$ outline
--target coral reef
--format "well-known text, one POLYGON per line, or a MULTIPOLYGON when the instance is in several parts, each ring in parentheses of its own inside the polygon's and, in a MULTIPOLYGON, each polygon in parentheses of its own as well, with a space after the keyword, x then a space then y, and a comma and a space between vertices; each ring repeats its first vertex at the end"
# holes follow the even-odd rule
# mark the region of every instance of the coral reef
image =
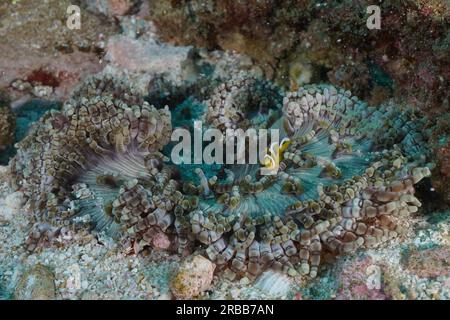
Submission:
POLYGON ((211 98, 204 101, 205 119, 210 126, 220 128, 246 128, 245 122, 266 115, 259 123, 261 127, 278 128, 289 143, 280 147, 279 170, 275 175, 259 176, 260 165, 233 165, 222 168, 218 175, 211 175, 206 168, 189 168, 199 181, 183 181, 176 166, 171 164, 161 150, 170 140, 172 121, 168 107, 157 109, 134 94, 125 81, 120 83, 109 78, 93 78, 76 90, 60 111, 51 111, 41 118, 30 134, 18 144, 18 155, 11 161, 12 185, 21 188, 29 198, 28 204, 34 213, 36 223, 27 242, 28 250, 33 250, 57 237, 69 226, 94 228, 122 241, 129 251, 137 253, 151 248, 168 250, 187 255, 194 247, 212 261, 227 279, 244 278, 253 279, 268 268, 288 274, 315 277, 324 258, 353 252, 362 247, 371 248, 406 231, 408 217, 417 211, 421 203, 414 195, 414 185, 430 175, 427 142, 431 135, 426 119, 409 110, 404 112, 391 103, 374 108, 361 101, 349 92, 329 85, 310 85, 284 94, 275 87, 240 72, 213 91, 211 98), (268 115, 268 108, 282 116, 276 121, 268 115))
POLYGON ((394 81, 393 94, 400 102, 406 102, 432 113, 448 110, 449 104, 448 88, 450 79, 448 71, 449 51, 448 23, 450 18, 448 2, 443 0, 427 1, 417 0, 399 1, 384 1, 379 4, 381 11, 381 30, 371 30, 366 27, 368 15, 365 9, 374 2, 368 1, 323 1, 319 3, 298 0, 241 2, 232 0, 184 1, 166 1, 150 2, 149 17, 158 28, 158 32, 164 40, 186 45, 194 45, 211 49, 218 48, 245 53, 261 66, 267 78, 273 78, 288 86, 297 85, 310 78, 312 82, 325 81, 349 89, 360 97, 367 99, 372 86, 379 84, 380 80, 373 68, 374 64, 394 81), (299 77, 298 72, 292 70, 298 70, 304 75, 299 77))
MULTIPOLYGON (((0 129, 0 190, 0 299, 442 299, 450 299, 449 248, 450 199, 449 40, 449 5, 447 0, 324 1, 143 0, 12 1, 0 1, 0 129), (223 147, 243 129, 279 129, 279 139, 269 134, 268 147, 257 148, 265 157, 254 164, 176 164, 169 158, 176 142, 170 140, 174 129, 182 128, 194 133, 197 120, 202 122, 202 138, 210 128, 226 136, 223 147), (66 26, 68 5, 81 7, 81 30, 72 30, 66 26), (366 27, 368 4, 381 7, 381 30, 366 27)), ((250 139, 243 144, 234 141, 233 147, 250 146, 250 139)))

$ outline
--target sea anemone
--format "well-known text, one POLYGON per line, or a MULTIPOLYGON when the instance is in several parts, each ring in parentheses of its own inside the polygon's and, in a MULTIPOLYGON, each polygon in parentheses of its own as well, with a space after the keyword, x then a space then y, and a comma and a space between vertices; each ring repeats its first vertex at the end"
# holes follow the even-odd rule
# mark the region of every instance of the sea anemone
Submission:
POLYGON ((93 228, 117 238, 129 238, 135 252, 154 246, 163 232, 167 249, 185 253, 194 248, 217 265, 229 279, 245 276, 252 279, 268 268, 291 275, 317 276, 322 256, 347 254, 363 247, 372 247, 403 232, 403 226, 409 214, 417 211, 421 204, 414 194, 414 185, 430 174, 425 143, 429 136, 425 118, 419 118, 412 112, 402 113, 393 103, 372 108, 346 91, 327 85, 311 85, 284 94, 274 87, 242 73, 213 90, 213 96, 205 101, 205 120, 209 126, 220 129, 258 127, 277 129, 288 144, 276 147, 279 171, 272 175, 260 175, 261 164, 224 165, 218 175, 211 175, 202 168, 192 167, 200 183, 181 179, 177 168, 160 151, 170 140, 172 129, 171 114, 168 108, 157 109, 136 96, 122 84, 108 83, 98 79, 79 89, 60 112, 50 111, 39 122, 29 136, 18 145, 19 150, 11 165, 16 181, 26 192, 38 221, 65 226, 89 217, 93 228))

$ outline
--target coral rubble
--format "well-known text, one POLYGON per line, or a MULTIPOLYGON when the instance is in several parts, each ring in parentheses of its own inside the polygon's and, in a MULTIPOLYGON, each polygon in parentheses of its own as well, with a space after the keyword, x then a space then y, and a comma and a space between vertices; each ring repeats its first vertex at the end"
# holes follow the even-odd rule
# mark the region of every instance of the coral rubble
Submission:
POLYGON ((18 144, 18 153, 11 163, 12 185, 23 190, 28 197, 36 224, 27 243, 29 251, 56 237, 67 227, 81 228, 87 226, 121 240, 130 251, 137 253, 150 248, 170 250, 184 255, 195 249, 213 262, 228 279, 247 277, 251 280, 268 268, 291 275, 316 276, 325 257, 351 253, 360 248, 371 248, 404 232, 410 215, 418 211, 421 203, 414 194, 414 185, 430 175, 429 151, 425 145, 431 135, 426 119, 409 110, 403 112, 393 103, 371 108, 348 91, 329 85, 309 85, 285 94, 274 86, 240 72, 211 92, 212 96, 204 101, 204 118, 209 126, 220 128, 247 128, 246 122, 261 118, 257 123, 262 127, 278 129, 290 143, 280 148, 278 173, 262 177, 259 173, 260 165, 225 165, 216 176, 203 167, 186 168, 199 177, 197 182, 181 179, 179 168, 169 162, 162 149, 169 143, 172 130, 171 112, 167 106, 158 109, 144 101, 126 83, 108 78, 93 78, 76 90, 60 111, 51 111, 41 118, 29 135, 18 144))

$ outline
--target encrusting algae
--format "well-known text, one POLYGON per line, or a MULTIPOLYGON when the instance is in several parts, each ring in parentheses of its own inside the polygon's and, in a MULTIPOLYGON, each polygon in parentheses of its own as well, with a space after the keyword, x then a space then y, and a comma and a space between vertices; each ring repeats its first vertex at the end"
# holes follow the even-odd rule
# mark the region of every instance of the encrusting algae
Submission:
POLYGON ((430 175, 428 151, 425 146, 430 136, 426 118, 411 111, 404 112, 391 103, 372 108, 346 91, 327 85, 310 85, 286 94, 269 83, 241 73, 220 85, 204 103, 205 111, 203 118, 210 127, 222 130, 229 128, 277 128, 289 143, 280 147, 279 170, 275 175, 263 176, 259 174, 260 165, 224 165, 216 176, 203 168, 192 166, 192 176, 197 175, 200 183, 181 179, 180 169, 167 158, 163 149, 170 141, 173 123, 170 108, 155 108, 135 94, 126 82, 121 83, 105 78, 90 78, 64 105, 62 111, 51 111, 41 118, 29 135, 18 144, 18 152, 11 162, 12 185, 23 190, 28 197, 36 222, 27 243, 28 249, 33 250, 67 228, 88 226, 128 243, 135 253, 165 243, 164 249, 184 254, 195 251, 215 263, 217 272, 222 272, 230 279, 245 277, 253 279, 267 269, 279 270, 291 276, 302 275, 316 278, 323 256, 348 254, 362 248, 369 248, 401 234, 410 214, 416 212, 422 203, 415 197, 414 185, 430 175))

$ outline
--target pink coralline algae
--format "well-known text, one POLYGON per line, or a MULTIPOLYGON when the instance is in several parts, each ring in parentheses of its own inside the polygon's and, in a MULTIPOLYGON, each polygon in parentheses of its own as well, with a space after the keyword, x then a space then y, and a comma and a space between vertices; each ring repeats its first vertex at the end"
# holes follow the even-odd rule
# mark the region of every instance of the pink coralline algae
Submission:
POLYGON ((382 270, 379 266, 374 264, 372 258, 368 257, 359 257, 347 261, 341 266, 342 270, 339 276, 338 282, 339 288, 336 297, 339 300, 384 300, 388 298, 383 291, 382 270))

